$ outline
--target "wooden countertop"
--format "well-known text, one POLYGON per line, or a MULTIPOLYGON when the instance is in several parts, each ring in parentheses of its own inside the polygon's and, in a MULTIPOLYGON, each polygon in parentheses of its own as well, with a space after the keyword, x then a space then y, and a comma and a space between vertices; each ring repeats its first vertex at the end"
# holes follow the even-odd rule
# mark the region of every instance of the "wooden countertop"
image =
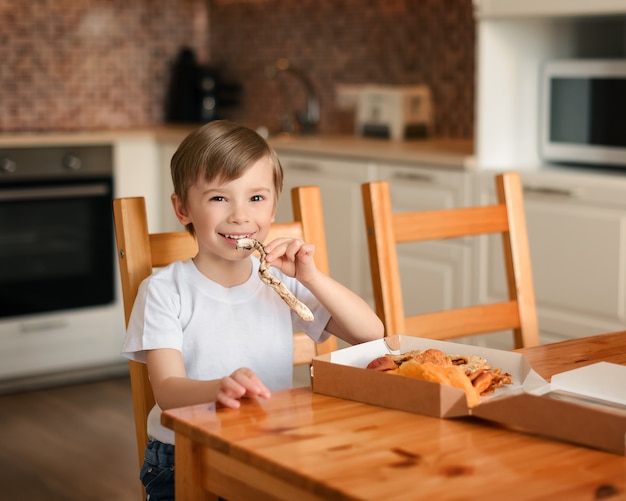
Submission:
POLYGON ((187 134, 193 130, 194 126, 178 125, 165 126, 146 128, 118 129, 90 131, 57 131, 0 133, 0 148, 54 146, 96 144, 103 144, 131 139, 152 139, 160 141, 182 141, 187 134))
MULTIPOLYGON (((473 145, 472 140, 437 139, 398 141, 360 137, 349 135, 279 136, 270 137, 269 142, 279 153, 289 153, 339 157, 382 162, 396 162, 463 169, 474 168, 473 145)), ((92 131, 73 131, 0 133, 0 148, 103 144, 127 140, 144 139, 167 142, 179 142, 197 126, 191 125, 164 125, 159 127, 92 131)))
POLYGON ((409 163, 413 164, 442 166, 465 169, 474 167, 474 146, 472 140, 446 139, 434 139, 399 141, 361 137, 349 135, 314 135, 312 136, 276 136, 269 139, 270 144, 279 152, 290 152, 304 154, 336 156, 359 159, 409 163))

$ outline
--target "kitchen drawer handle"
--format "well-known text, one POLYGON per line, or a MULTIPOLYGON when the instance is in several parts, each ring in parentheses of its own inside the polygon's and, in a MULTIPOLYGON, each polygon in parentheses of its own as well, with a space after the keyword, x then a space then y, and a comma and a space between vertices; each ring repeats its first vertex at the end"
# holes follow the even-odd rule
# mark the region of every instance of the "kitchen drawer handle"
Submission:
POLYGON ((315 172, 320 172, 321 170, 320 166, 314 164, 308 163, 293 163, 288 166, 289 169, 302 171, 315 172))
POLYGON ((574 190, 557 188, 550 187, 532 186, 524 186, 523 189, 524 193, 531 194, 535 194, 555 196, 574 198, 578 195, 574 190))
POLYGON ((434 179, 432 175, 414 172, 393 172, 393 179, 404 180, 422 182, 431 183, 434 179))

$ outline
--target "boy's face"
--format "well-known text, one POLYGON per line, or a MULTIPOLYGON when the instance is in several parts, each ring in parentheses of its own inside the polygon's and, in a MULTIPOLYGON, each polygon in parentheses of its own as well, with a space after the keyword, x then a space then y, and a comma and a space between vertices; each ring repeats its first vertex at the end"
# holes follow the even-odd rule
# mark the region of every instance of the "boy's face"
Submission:
POLYGON ((186 207, 181 206, 177 198, 173 197, 174 207, 179 221, 184 225, 193 224, 199 247, 199 254, 212 259, 240 260, 249 254, 236 249, 237 238, 254 238, 262 242, 265 240, 275 216, 276 210, 273 168, 268 158, 263 158, 251 166, 240 178, 225 182, 218 180, 208 182, 201 178, 188 190, 186 207))

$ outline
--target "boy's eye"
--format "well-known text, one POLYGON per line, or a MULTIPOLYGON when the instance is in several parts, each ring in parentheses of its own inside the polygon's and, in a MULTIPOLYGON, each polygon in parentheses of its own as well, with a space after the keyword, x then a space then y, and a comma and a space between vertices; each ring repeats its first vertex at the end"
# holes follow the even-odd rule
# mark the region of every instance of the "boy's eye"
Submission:
POLYGON ((212 201, 223 201, 226 199, 222 196, 215 196, 210 199, 212 201))
POLYGON ((262 201, 264 200, 264 196, 260 195, 255 195, 252 197, 252 201, 262 201))

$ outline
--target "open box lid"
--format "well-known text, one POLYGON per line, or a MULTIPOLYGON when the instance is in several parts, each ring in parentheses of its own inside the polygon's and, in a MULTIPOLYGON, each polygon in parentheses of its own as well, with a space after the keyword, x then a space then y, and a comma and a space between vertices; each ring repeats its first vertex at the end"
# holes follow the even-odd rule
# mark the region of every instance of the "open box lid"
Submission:
POLYGON ((513 429, 595 448, 626 456, 626 366, 601 362, 554 375, 550 383, 533 391, 510 396, 505 400, 488 402, 473 409, 473 415, 485 419, 503 424, 513 429))
POLYGON ((621 405, 626 411, 626 367, 621 365, 607 362, 599 362, 555 375, 551 378, 550 392, 565 392, 574 393, 589 398, 586 400, 595 399, 621 405))

